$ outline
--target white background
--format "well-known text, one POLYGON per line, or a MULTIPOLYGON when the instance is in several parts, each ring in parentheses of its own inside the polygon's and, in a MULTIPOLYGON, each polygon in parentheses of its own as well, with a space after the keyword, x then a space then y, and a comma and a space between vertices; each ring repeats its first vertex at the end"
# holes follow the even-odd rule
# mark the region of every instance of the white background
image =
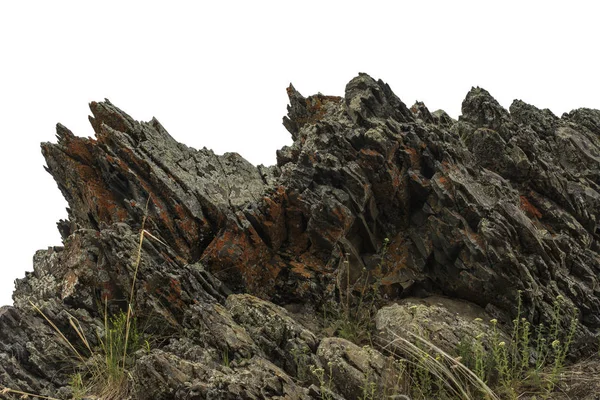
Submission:
POLYGON ((253 163, 274 164, 275 150, 292 141, 280 122, 288 104, 285 89, 290 82, 304 95, 317 93, 343 95, 345 84, 360 71, 385 80, 409 107, 416 100, 424 101, 431 111, 442 108, 455 118, 460 114, 460 104, 471 86, 483 86, 506 108, 516 97, 558 115, 579 107, 600 108, 600 89, 598 53, 600 26, 597 19, 600 14, 595 1, 402 1, 354 3, 350 1, 215 1, 211 2, 149 1, 20 1, 0 2, 0 211, 2 218, 0 233, 0 304, 10 304, 14 280, 32 268, 33 251, 61 243, 54 222, 66 216, 66 204, 50 175, 44 171, 39 142, 54 141, 54 124, 59 121, 81 136, 94 135, 87 121, 88 102, 107 98, 138 120, 148 120, 155 115, 176 139, 196 148, 209 147, 219 153, 236 151, 253 163))

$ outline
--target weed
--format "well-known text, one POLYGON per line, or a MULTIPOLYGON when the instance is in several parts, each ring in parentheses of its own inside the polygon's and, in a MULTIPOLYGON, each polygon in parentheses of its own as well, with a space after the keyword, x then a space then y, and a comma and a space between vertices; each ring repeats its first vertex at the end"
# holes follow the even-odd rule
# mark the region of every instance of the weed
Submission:
POLYGON ((535 371, 539 373, 545 364, 546 358, 546 351, 547 346, 546 344, 547 340, 544 333, 545 329, 543 325, 540 323, 536 329, 536 341, 535 339, 536 347, 536 362, 535 371))
POLYGON ((229 368, 230 366, 229 350, 227 346, 223 351, 222 354, 222 363, 225 367, 229 368))
POLYGON ((481 333, 475 337, 474 354, 474 371, 477 376, 484 382, 486 382, 487 373, 486 364, 486 355, 482 340, 485 334, 481 333))
POLYGON ((325 373, 325 371, 323 368, 312 365, 310 366, 310 370, 312 374, 316 377, 319 383, 319 387, 321 395, 321 400, 333 400, 332 390, 333 384, 332 379, 332 362, 328 362, 329 372, 328 377, 325 373))
POLYGON ((486 334, 479 334, 470 345, 461 344, 460 354, 465 354, 465 363, 474 370, 475 374, 485 382, 495 385, 503 394, 507 398, 517 398, 517 392, 519 387, 526 382, 529 388, 544 398, 553 391, 560 374, 564 366, 568 352, 578 325, 577 313, 574 309, 570 322, 570 327, 566 335, 562 335, 561 329, 562 311, 564 307, 564 299, 559 295, 554 302, 552 320, 549 328, 541 324, 533 330, 529 321, 521 316, 522 310, 521 292, 519 292, 517 311, 517 316, 514 320, 510 340, 502 339, 498 326, 498 321, 494 319, 490 320, 491 328, 489 334, 488 353, 482 339, 486 334), (550 373, 541 373, 550 367, 550 373), (532 355, 535 359, 535 364, 531 363, 532 355))
MULTIPOLYGON (((552 343, 551 346, 554 351, 554 361, 551 373, 548 378, 547 391, 549 393, 553 391, 559 376, 565 364, 566 357, 576 331, 578 323, 576 317, 572 317, 568 333, 563 342, 556 338, 552 343)), ((576 310, 574 310, 574 314, 576 315, 576 310)))
POLYGON ((19 396, 20 399, 26 399, 30 397, 48 400, 61 400, 59 399, 47 396, 39 395, 22 391, 11 389, 0 384, 0 395, 6 395, 11 394, 19 396))
POLYGON ((131 287, 130 294, 130 299, 127 308, 126 324, 124 345, 123 352, 123 367, 125 367, 126 360, 127 354, 127 349, 132 320, 132 314, 133 304, 135 289, 135 285, 137 280, 137 276, 141 260, 141 254, 145 233, 145 222, 146 224, 148 206, 150 201, 150 197, 148 197, 145 208, 144 217, 143 215, 140 234, 139 243, 137 250, 136 261, 134 267, 134 274, 131 287))
POLYGON ((107 391, 110 395, 114 394, 115 396, 127 392, 128 388, 129 378, 128 372, 135 362, 134 352, 141 347, 139 335, 135 324, 135 320, 127 320, 127 316, 123 311, 109 318, 105 316, 105 328, 104 337, 99 339, 101 357, 92 358, 89 380, 92 392, 100 392, 107 391))
POLYGON ((397 393, 405 393, 407 389, 404 384, 404 379, 407 372, 407 362, 403 359, 399 359, 395 357, 389 357, 390 363, 389 368, 385 368, 392 373, 388 374, 393 380, 391 384, 385 381, 383 390, 384 398, 390 398, 399 394, 397 393))
POLYGON ((308 375, 309 369, 307 364, 308 354, 310 353, 310 349, 307 347, 300 349, 298 347, 294 347, 291 351, 291 353, 294 359, 294 363, 296 367, 296 375, 297 379, 301 382, 306 382, 310 376, 308 375))
POLYGON ((389 352, 394 357, 398 354, 402 354, 408 367, 403 369, 406 373, 406 380, 411 381, 410 394, 413 398, 421 399, 438 398, 449 398, 472 399, 476 397, 474 393, 482 393, 486 399, 497 400, 499 399, 489 387, 471 370, 459 361, 461 360, 451 356, 429 341, 409 331, 410 340, 395 333, 389 332, 396 339, 381 346, 382 350, 389 352))
POLYGON ((376 383, 371 380, 370 371, 371 370, 368 370, 362 388, 361 386, 362 392, 361 400, 375 400, 376 398, 377 387, 376 383))
POLYGON ((89 390, 85 387, 81 373, 74 373, 70 378, 69 383, 70 388, 71 386, 73 400, 79 400, 83 399, 88 391, 89 390))
MULTIPOLYGON (((374 326, 373 317, 377 310, 377 303, 382 299, 377 289, 378 284, 371 284, 371 275, 364 267, 359 277, 352 283, 350 277, 350 264, 349 260, 350 254, 346 253, 342 262, 342 266, 338 272, 337 287, 340 298, 338 303, 329 303, 323 308, 326 320, 330 320, 334 332, 337 336, 358 344, 371 343, 370 333, 374 326)), ((380 254, 379 271, 383 268, 389 240, 385 237, 380 254)))
MULTIPOLYGON (((74 399, 80 399, 91 393, 103 399, 120 399, 128 396, 131 377, 129 372, 135 361, 134 353, 141 348, 139 335, 136 324, 136 320, 133 316, 133 303, 136 281, 141 259, 141 252, 145 235, 157 239, 145 230, 145 225, 149 202, 148 198, 140 231, 140 235, 132 282, 130 299, 126 312, 121 312, 111 316, 108 315, 108 307, 105 300, 104 317, 104 333, 98 337, 99 348, 93 349, 89 342, 79 321, 74 316, 69 316, 69 323, 87 351, 85 355, 72 343, 55 323, 44 313, 40 307, 30 301, 32 308, 46 320, 61 340, 74 355, 78 361, 77 372, 70 376, 70 386, 74 399)), ((19 395, 23 398, 32 397, 55 400, 51 397, 38 395, 0 386, 0 394, 14 394, 19 395)), ((146 339, 145 343, 146 351, 150 352, 150 344, 146 339)))

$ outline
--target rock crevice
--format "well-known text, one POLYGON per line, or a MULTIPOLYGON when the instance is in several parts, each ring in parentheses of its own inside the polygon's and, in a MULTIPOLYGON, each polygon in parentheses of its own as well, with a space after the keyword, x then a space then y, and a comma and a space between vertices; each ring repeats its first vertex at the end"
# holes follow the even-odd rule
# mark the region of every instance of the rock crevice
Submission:
POLYGON ((176 142, 158 121, 138 122, 108 101, 90 104, 95 138, 80 138, 58 123, 56 143, 41 144, 48 170, 69 204, 68 219, 58 224, 65 246, 36 252, 33 272, 17 282, 13 306, 0 309, 0 379, 7 386, 56 395, 69 383, 62 364, 50 360, 69 358, 45 321, 31 309, 30 301, 36 304, 60 327, 79 340, 69 327, 71 315, 84 323, 86 336, 93 338, 102 326, 103 302, 111 311, 127 309, 142 219, 147 216, 139 277, 134 293, 136 313, 147 321, 151 333, 172 338, 139 360, 137 372, 146 398, 272 398, 308 399, 319 390, 297 381, 301 367, 291 354, 300 351, 318 366, 346 351, 361 359, 339 371, 353 370, 339 394, 349 399, 362 374, 382 374, 384 357, 375 353, 368 368, 360 351, 337 339, 321 339, 272 303, 318 308, 330 300, 339 300, 343 270, 352 286, 363 280, 390 302, 412 297, 443 296, 475 304, 491 316, 510 323, 522 297, 523 314, 533 323, 552 324, 554 300, 560 296, 567 306, 577 310, 580 323, 576 338, 577 355, 588 354, 600 326, 600 250, 598 232, 600 199, 600 111, 581 108, 559 117, 516 99, 507 111, 486 90, 473 87, 462 104, 462 114, 456 122, 441 110, 432 113, 419 101, 409 109, 384 82, 362 73, 347 84, 344 97, 318 95, 303 97, 292 85, 287 89, 290 103, 283 122, 294 142, 278 151, 275 167, 254 166, 235 153, 217 155, 206 149, 196 150, 176 142), (218 362, 225 350, 234 363, 226 368, 218 362), (252 377, 265 377, 259 388, 252 377))

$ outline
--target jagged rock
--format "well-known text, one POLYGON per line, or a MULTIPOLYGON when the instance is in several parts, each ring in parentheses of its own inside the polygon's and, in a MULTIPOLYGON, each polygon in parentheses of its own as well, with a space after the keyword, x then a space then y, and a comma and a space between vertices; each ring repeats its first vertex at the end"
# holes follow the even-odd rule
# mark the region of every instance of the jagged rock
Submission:
POLYGON ((502 128, 502 123, 510 123, 510 116, 508 112, 491 96, 489 92, 482 88, 477 87, 470 90, 462 104, 462 114, 460 119, 468 122, 478 127, 484 127, 495 130, 502 128))
POLYGON ((354 122, 362 126, 368 126, 373 123, 377 124, 374 120, 380 119, 384 120, 392 118, 399 122, 410 122, 414 119, 406 105, 393 93, 390 87, 381 80, 376 81, 366 74, 362 74, 350 81, 346 87, 345 102, 347 113, 354 122))
MULTIPOLYGON (((207 149, 196 150, 176 142, 156 120, 139 123, 108 101, 90 104, 95 138, 79 138, 62 125, 57 125, 58 142, 41 145, 48 168, 69 204, 68 219, 57 223, 65 245, 35 253, 34 270, 16 283, 14 305, 0 311, 0 374, 3 384, 48 395, 63 393, 75 366, 67 349, 41 314, 32 309, 31 300, 72 342, 81 343, 70 324, 76 317, 92 346, 97 346, 105 308, 111 313, 127 310, 132 293, 134 313, 149 335, 170 338, 139 358, 136 370, 143 394, 157 398, 259 398, 263 396, 317 396, 314 381, 294 382, 301 369, 293 353, 306 352, 310 363, 321 364, 325 344, 343 346, 334 340, 323 340, 272 303, 308 305, 315 310, 345 293, 379 293, 386 301, 434 295, 472 302, 508 326, 516 314, 520 290, 523 316, 533 323, 552 324, 556 297, 564 298, 561 325, 566 330, 574 314, 580 323, 574 345, 576 357, 593 352, 600 323, 600 247, 597 240, 600 205, 600 110, 578 109, 559 117, 516 100, 507 112, 485 89, 472 88, 462 105, 463 114, 456 122, 443 112, 430 113, 422 102, 409 109, 383 81, 361 74, 348 83, 344 97, 317 95, 305 97, 289 85, 290 105, 284 123, 294 142, 277 152, 277 166, 255 167, 233 152, 220 156, 207 149), (132 285, 142 222, 145 230, 137 281, 132 285), (226 353, 234 368, 216 368, 226 353), (257 366, 243 364, 250 358, 257 366), (257 298, 231 293, 247 293, 257 298)), ((353 388, 360 376, 339 372, 353 388)))
POLYGON ((291 375, 306 380, 314 380, 308 370, 310 365, 319 366, 319 361, 315 355, 319 342, 315 334, 305 328, 289 316, 286 310, 273 304, 245 294, 229 296, 226 302, 226 306, 235 321, 246 329, 252 338, 275 364, 291 375))
POLYGON ((230 366, 218 366, 182 359, 170 353, 159 350, 141 358, 136 365, 134 375, 137 386, 136 398, 143 399, 179 399, 194 400, 223 399, 227 400, 274 399, 309 400, 307 390, 295 384, 291 378, 273 364, 262 358, 252 358, 230 366))
POLYGON ((426 123, 433 123, 437 122, 435 117, 430 113, 428 109, 423 102, 417 102, 409 109, 415 116, 419 120, 426 123))
POLYGON ((345 398, 350 399, 360 399, 369 396, 377 398, 387 398, 391 393, 398 394, 398 370, 392 358, 383 356, 380 352, 367 346, 362 348, 347 340, 340 338, 327 338, 322 340, 317 352, 323 366, 325 386, 333 388, 345 398))
POLYGON ((53 379, 58 373, 60 366, 56 360, 68 359, 68 354, 64 346, 59 343, 49 328, 41 320, 30 313, 20 312, 12 307, 5 306, 0 309, 0 368, 0 381, 2 385, 44 395, 52 394, 56 387, 66 385, 67 381, 59 379, 53 379))

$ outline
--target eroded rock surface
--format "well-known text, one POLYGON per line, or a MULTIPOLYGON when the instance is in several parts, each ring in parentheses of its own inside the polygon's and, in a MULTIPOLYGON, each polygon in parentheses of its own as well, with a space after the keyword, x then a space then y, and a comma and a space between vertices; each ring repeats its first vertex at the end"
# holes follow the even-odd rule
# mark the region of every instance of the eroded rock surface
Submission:
POLYGON ((600 205, 600 110, 578 109, 559 117, 518 100, 506 111, 485 89, 473 88, 467 95, 457 122, 442 111, 430 112, 422 102, 408 108, 386 83, 362 73, 348 83, 344 97, 318 95, 304 97, 290 84, 288 114, 283 121, 294 142, 278 151, 275 167, 253 166, 236 153, 217 155, 208 149, 196 150, 176 142, 156 119, 139 123, 108 101, 90 104, 95 138, 79 138, 59 123, 56 142, 41 145, 47 167, 69 204, 69 219, 58 224, 65 245, 36 252, 33 272, 17 282, 13 306, 0 309, 0 384, 41 395, 67 396, 74 355, 41 314, 32 309, 33 303, 74 343, 80 340, 70 325, 75 317, 93 347, 103 326, 104 308, 112 313, 128 309, 142 221, 147 214, 139 271, 133 294, 135 313, 148 335, 165 338, 137 360, 134 398, 194 399, 319 398, 321 387, 306 370, 307 364, 327 370, 329 362, 337 362, 336 380, 343 383, 331 396, 352 399, 366 375, 380 383, 386 358, 374 349, 363 350, 334 338, 324 339, 307 324, 301 324, 278 305, 309 305, 315 310, 328 301, 373 287, 388 301, 433 295, 470 302, 508 327, 516 312, 520 290, 523 314, 532 324, 551 323, 556 297, 564 298, 563 328, 574 314, 580 323, 574 347, 579 355, 593 352, 600 323, 600 247, 597 240, 600 205))
MULTIPOLYGON (((463 345, 469 345, 479 338, 483 344, 487 344, 493 328, 490 322, 493 318, 482 309, 472 304, 467 302, 433 296, 422 299, 409 298, 381 308, 375 317, 376 328, 379 333, 379 340, 385 342, 394 342, 398 336, 409 337, 409 332, 427 340, 447 353, 452 354, 463 345)), ((502 339, 508 341, 503 334, 502 339)))

